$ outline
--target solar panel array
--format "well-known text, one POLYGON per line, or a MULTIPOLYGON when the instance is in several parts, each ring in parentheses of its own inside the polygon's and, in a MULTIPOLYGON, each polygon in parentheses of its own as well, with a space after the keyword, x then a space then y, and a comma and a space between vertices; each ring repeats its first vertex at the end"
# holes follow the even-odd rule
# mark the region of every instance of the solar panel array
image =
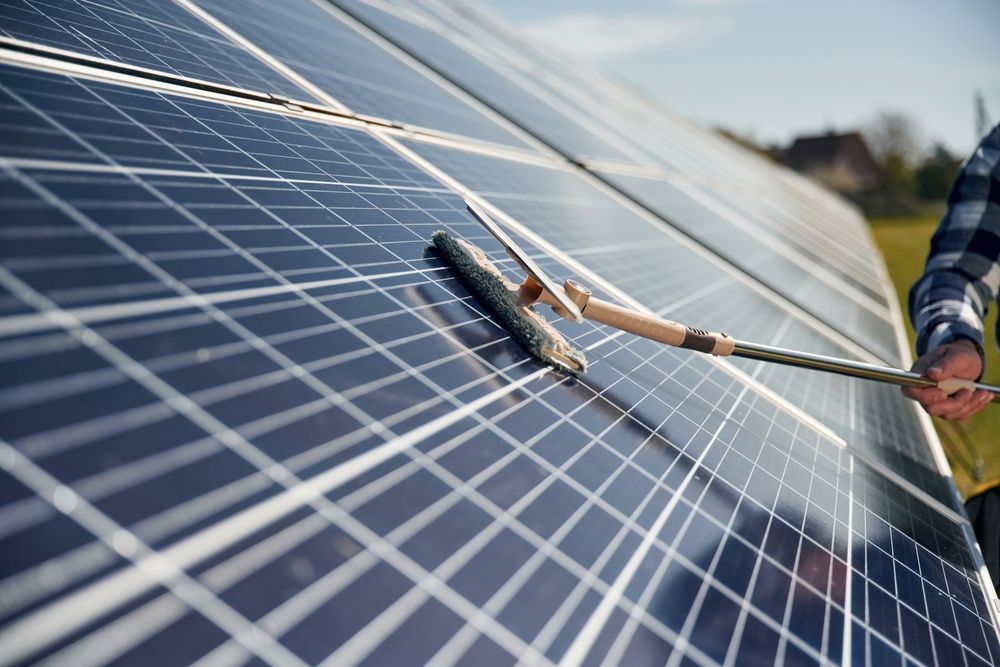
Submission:
POLYGON ((984 665, 1000 661, 995 600, 929 423, 894 388, 748 361, 729 362, 664 347, 592 324, 555 323, 591 360, 585 376, 571 378, 531 361, 427 247, 439 227, 479 244, 510 276, 517 272, 498 244, 465 212, 464 197, 482 202, 551 276, 575 278, 606 298, 746 339, 872 362, 900 364, 908 360, 882 264, 856 211, 799 178, 743 153, 619 85, 532 47, 466 7, 432 0, 295 2, 17 0, 0 7, 0 236, 0 663, 349 664, 741 664, 984 665))

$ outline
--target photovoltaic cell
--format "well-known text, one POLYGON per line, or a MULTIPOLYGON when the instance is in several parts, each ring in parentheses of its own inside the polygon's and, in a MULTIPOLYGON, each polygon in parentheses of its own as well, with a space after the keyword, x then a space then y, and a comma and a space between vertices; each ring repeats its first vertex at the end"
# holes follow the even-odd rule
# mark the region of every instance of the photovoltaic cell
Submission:
MULTIPOLYGON (((721 276, 683 295, 664 286, 683 285, 690 276, 704 270, 704 262, 691 253, 664 261, 671 254, 670 246, 649 244, 648 248, 637 247, 619 248, 610 245, 605 249, 578 254, 575 258, 663 317, 694 326, 721 331, 732 331, 733 322, 740 322, 740 338, 761 343, 861 361, 855 353, 823 335, 771 301, 721 276)), ((959 509, 952 484, 940 474, 926 438, 914 416, 913 406, 901 396, 897 387, 732 357, 729 361, 839 434, 857 451, 890 468, 947 506, 959 509)), ((549 273, 557 278, 563 276, 557 264, 552 264, 549 273)), ((545 269, 551 264, 541 255, 533 259, 545 269)), ((586 213, 576 212, 581 219, 586 213)))
MULTIPOLYGON (((659 179, 604 173, 603 177, 628 195, 658 211, 668 220, 683 220, 687 211, 688 223, 680 222, 675 223, 722 254, 739 256, 737 240, 742 242, 747 251, 742 254, 766 257, 773 254, 798 267, 811 267, 824 275, 813 280, 822 280, 870 304, 869 309, 882 313, 888 313, 888 302, 879 282, 879 277, 869 257, 872 253, 871 247, 846 249, 808 220, 797 220, 773 207, 765 215, 766 206, 751 204, 753 200, 770 198, 771 193, 750 194, 696 183, 683 178, 659 179), (689 223, 695 210, 707 223, 698 227, 689 223)), ((755 274, 768 275, 769 268, 767 264, 752 269, 755 274)))
MULTIPOLYGON (((411 148, 463 183, 499 205, 517 219, 546 235, 552 243, 574 256, 618 250, 634 253, 635 261, 614 268, 630 272, 639 271, 641 281, 655 283, 659 265, 669 267, 672 262, 686 262, 687 270, 676 283, 664 284, 670 293, 683 295, 722 279, 724 272, 706 259, 698 268, 686 259, 692 253, 654 219, 645 219, 572 172, 518 163, 448 148, 412 143, 411 148), (649 260, 644 272, 637 263, 641 257, 649 260), (651 251, 662 247, 662 254, 651 251)), ((895 358, 891 351, 895 346, 893 331, 888 322, 839 294, 832 294, 824 289, 827 300, 820 304, 800 303, 796 294, 788 294, 790 300, 827 322, 820 306, 836 310, 842 317, 829 323, 832 327, 869 348, 895 358)), ((813 283, 801 270, 796 270, 798 277, 813 283)), ((703 217, 710 220, 712 213, 707 210, 703 217)), ((691 225, 699 223, 691 216, 691 225)))
POLYGON ((604 173, 603 177, 627 194, 650 208, 670 223, 795 303, 799 304, 815 316, 852 338, 868 341, 871 350, 890 363, 898 363, 899 355, 890 313, 885 303, 830 269, 825 261, 808 257, 780 241, 763 236, 738 214, 695 185, 682 181, 670 182, 623 175, 604 173), (828 276, 817 275, 824 268, 828 276))
POLYGON ((311 95, 242 48, 216 32, 178 4, 153 0, 110 0, 98 3, 75 0, 11 0, 0 5, 0 35, 140 67, 266 93, 275 93, 299 100, 316 101, 311 95))
MULTIPOLYGON (((810 268, 829 263, 814 252, 804 252, 797 240, 800 230, 778 234, 788 249, 786 253, 775 253, 757 238, 762 225, 753 225, 753 218, 745 219, 742 228, 732 229, 732 224, 715 225, 718 233, 706 234, 706 217, 718 222, 723 220, 706 208, 703 202, 681 202, 693 204, 695 216, 671 215, 679 207, 675 200, 665 202, 661 182, 607 173, 603 175, 631 196, 652 206, 659 214, 701 240, 787 295, 790 286, 796 286, 796 292, 788 296, 812 309, 813 314, 828 322, 839 323, 879 341, 876 352, 891 363, 899 359, 884 292, 875 281, 861 282, 853 276, 862 272, 834 267, 831 280, 825 282, 808 274, 810 268), (842 284, 860 291, 857 299, 846 299, 838 289, 842 284), (719 248, 720 240, 727 247, 719 248)), ((655 126, 629 119, 602 102, 607 95, 594 94, 586 98, 563 99, 578 117, 591 108, 600 108, 605 119, 614 118, 613 129, 603 127, 602 132, 625 137, 658 157, 677 154, 677 147, 693 156, 699 168, 705 162, 709 167, 707 174, 727 183, 735 179, 732 174, 719 175, 711 170, 717 165, 725 165, 737 160, 709 159, 703 155, 711 152, 713 142, 690 139, 666 145, 656 138, 678 124, 661 116, 655 126)), ((433 56, 431 44, 443 42, 452 50, 458 48, 430 30, 359 2, 350 2, 348 8, 404 43, 415 55, 440 68, 477 60, 471 47, 464 58, 433 56), (418 39, 413 33, 429 33, 418 39)), ((523 73, 555 96, 560 96, 560 89, 527 71, 523 73)), ((493 77, 504 71, 516 70, 526 60, 519 58, 499 67, 493 77)), ((527 127, 532 124, 521 121, 533 106, 523 106, 510 116, 527 127)), ((589 156, 570 144, 560 147, 574 158, 589 156)), ((466 25, 468 35, 480 35, 482 31, 466 25)), ((594 126, 605 126, 605 121, 590 119, 594 126)), ((754 197, 760 197, 760 188, 753 187, 754 197)), ((477 75, 476 82, 486 81, 487 77, 477 75)), ((861 255, 871 255, 870 244, 861 255)), ((814 243, 813 247, 822 247, 830 242, 814 243)), ((734 176, 745 177, 746 169, 734 176)))
POLYGON ((462 100, 345 24, 322 2, 299 0, 277 4, 260 0, 236 5, 218 0, 197 0, 199 5, 355 112, 527 149, 527 144, 462 100))
POLYGON ((813 262, 828 263, 841 279, 854 283, 874 299, 886 305, 882 280, 863 219, 841 203, 831 208, 828 196, 795 177, 768 161, 735 149, 714 135, 673 114, 654 108, 649 100, 595 72, 541 50, 468 7, 449 7, 430 1, 420 9, 485 50, 506 69, 516 72, 553 96, 560 97, 567 106, 639 150, 650 163, 684 176, 743 214, 746 223, 753 225, 758 233, 775 236, 813 262))
MULTIPOLYGON (((577 152, 581 137, 567 137, 562 149, 577 158, 619 159, 646 164, 673 164, 672 151, 651 150, 650 138, 660 126, 674 124, 675 119, 661 113, 656 120, 656 125, 639 127, 631 114, 624 113, 619 99, 628 92, 609 85, 602 89, 593 88, 586 78, 566 77, 566 72, 571 66, 569 61, 555 57, 551 52, 544 51, 477 13, 473 7, 450 7, 436 3, 425 3, 418 7, 412 4, 398 7, 397 15, 449 37, 452 41, 504 77, 520 82, 521 87, 544 99, 561 114, 597 132, 616 147, 616 154, 577 152)), ((351 4, 361 12, 365 12, 364 3, 384 10, 386 6, 362 1, 351 4)), ((421 53, 420 41, 415 39, 413 49, 416 54, 421 53)), ((526 112, 518 110, 516 118, 527 118, 526 112)), ((374 22, 379 24, 378 14, 371 13, 374 22)))
MULTIPOLYGON (((398 174, 391 165, 376 160, 361 167, 350 155, 362 149, 322 124, 312 123, 313 132, 306 131, 294 118, 256 112, 251 123, 230 108, 180 97, 165 97, 148 91, 92 82, 83 86, 73 80, 4 67, 6 111, 23 117, 23 126, 9 135, 16 144, 8 150, 11 156, 111 163, 132 167, 203 172, 221 172, 241 177, 346 178, 361 183, 376 183, 384 175, 394 185, 415 185, 409 180, 397 183, 398 174), (20 136, 40 137, 39 141, 22 142, 20 136)), ((383 155, 380 159, 401 162, 395 155, 383 155)), ((428 176, 422 176, 418 186, 432 181, 428 176)))
POLYGON ((472 94, 546 142, 574 155, 620 160, 631 162, 635 161, 626 152, 596 134, 595 129, 584 125, 582 120, 564 113, 508 77, 505 73, 481 59, 477 52, 456 44, 453 40, 423 25, 418 25, 365 3, 351 0, 339 0, 333 3, 351 14, 472 94))
MULTIPOLYGON (((86 658, 90 662, 420 663, 795 664, 994 664, 1000 650, 964 522, 916 497, 721 363, 591 324, 554 323, 590 357, 591 368, 580 379, 560 375, 529 360, 428 248, 429 233, 440 227, 480 245, 512 276, 514 264, 465 210, 460 197, 368 132, 305 119, 276 105, 276 113, 4 66, 0 71, 0 210, 0 654, 3 662, 86 658)), ((565 253, 653 309, 696 311, 712 298, 725 309, 756 302, 756 317, 739 316, 766 341, 834 342, 688 248, 567 172, 408 144, 463 182, 475 181, 488 199, 541 236, 558 233, 565 253)), ((927 456, 895 394, 883 403, 893 416, 870 441, 917 462, 927 456)), ((518 239, 551 275, 587 280, 526 239, 518 239)), ((812 410, 823 400, 845 405, 843 381, 829 382, 801 402, 812 410)), ((794 380, 760 366, 745 367, 771 386, 794 380)))
POLYGON ((863 242, 869 238, 867 233, 860 229, 848 239, 840 239, 827 229, 822 216, 803 208, 793 209, 784 202, 784 197, 764 195, 758 196, 713 187, 706 190, 766 235, 772 235, 794 248, 807 259, 825 267, 882 305, 888 305, 887 298, 880 284, 880 277, 872 246, 863 242))

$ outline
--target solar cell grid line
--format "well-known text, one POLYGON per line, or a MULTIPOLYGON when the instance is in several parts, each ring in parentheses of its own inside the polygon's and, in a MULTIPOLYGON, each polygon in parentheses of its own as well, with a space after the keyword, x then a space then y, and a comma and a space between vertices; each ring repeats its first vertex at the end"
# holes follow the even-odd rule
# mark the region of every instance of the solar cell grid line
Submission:
MULTIPOLYGON (((530 220, 533 228, 542 229, 561 245, 567 245, 566 239, 574 239, 573 245, 592 245, 639 241, 666 243, 683 237, 658 220, 638 214, 576 173, 554 168, 550 169, 494 159, 488 156, 411 141, 404 146, 446 173, 459 174, 461 183, 496 203, 515 219, 530 220), (596 222, 613 215, 617 226, 579 225, 572 219, 583 218, 596 222)), ((867 322, 872 318, 881 321, 876 315, 863 316, 861 306, 854 306, 846 299, 834 294, 823 306, 847 308, 859 322, 848 321, 849 326, 858 326, 844 331, 844 325, 831 327, 850 337, 854 337, 875 353, 895 350, 895 335, 889 323, 867 322)), ((733 275, 745 276, 744 282, 754 282, 758 279, 734 268, 733 275)), ((714 279, 719 272, 708 270, 698 277, 704 280, 714 279)), ((701 255, 718 262, 718 257, 706 250, 701 255)), ((799 308, 795 302, 786 300, 786 309, 799 308)), ((724 260, 718 264, 723 269, 733 266, 724 260)), ((818 306, 810 304, 809 314, 815 314, 818 306)), ((692 242, 688 247, 702 247, 692 242)))
POLYGON ((497 63, 484 61, 480 48, 472 43, 459 43, 459 35, 441 34, 424 24, 419 25, 375 6, 352 0, 331 0, 333 4, 406 52, 548 145, 577 157, 600 157, 634 163, 643 163, 643 157, 635 153, 635 149, 609 133, 605 125, 592 122, 542 91, 527 84, 513 72, 499 69, 497 63))
POLYGON ((680 183, 698 190, 720 201, 728 208, 740 215, 744 222, 765 235, 777 238, 806 257, 827 264, 842 278, 856 283, 859 288, 867 290, 871 297, 884 300, 877 264, 866 232, 859 236, 860 229, 851 229, 850 245, 845 243, 811 219, 800 219, 787 211, 788 193, 760 184, 753 188, 725 186, 687 178, 686 176, 648 173, 634 175, 680 183))
MULTIPOLYGON (((693 632, 697 618, 701 611, 710 588, 706 581, 702 585, 696 596, 681 633, 689 634, 693 632)), ((722 551, 721 547, 716 551, 708 568, 708 572, 714 575, 715 568, 719 565, 722 551)), ((752 575, 749 590, 753 590, 756 583, 756 578, 760 571, 759 566, 752 575)), ((779 645, 775 663, 782 663, 782 651, 783 647, 779 645)), ((676 666, 679 662, 679 654, 675 654, 667 664, 676 666)), ((784 616, 778 619, 783 625, 787 625, 787 610, 784 616)), ((790 587, 786 609, 791 606, 791 587, 790 587)), ((769 525, 765 532, 764 541, 768 539, 769 525)), ((801 555, 800 551, 795 556, 797 562, 801 555)), ((793 564, 792 571, 797 569, 793 564)), ((769 521, 774 521, 773 515, 769 521)), ((780 474, 784 475, 784 468, 780 474)))
MULTIPOLYGON (((519 580, 522 585, 527 581, 531 572, 544 562, 545 556, 544 550, 540 550, 510 579, 505 587, 519 580)), ((558 544, 562 537, 572 529, 573 525, 583 518, 588 508, 588 504, 583 504, 549 539, 552 543, 558 544)), ((605 549, 595 562, 593 568, 599 568, 615 550, 620 540, 617 538, 625 536, 624 527, 605 549)), ((523 497, 507 511, 515 516, 518 511, 518 505, 527 505, 535 493, 531 493, 523 497)), ((624 462, 610 478, 603 481, 599 487, 595 490, 595 494, 600 494, 602 489, 609 486, 624 466, 624 462)), ((585 450, 580 450, 563 464, 564 469, 583 456, 585 450)), ((339 653, 329 656, 328 661, 336 664, 339 653)), ((563 608, 569 603, 574 602, 571 594, 563 604, 563 608)), ((577 586, 577 590, 583 590, 584 585, 581 581, 577 586)), ((485 605, 484 612, 488 609, 490 605, 485 605)), ((503 591, 498 591, 494 599, 503 591)), ((550 623, 556 619, 554 616, 550 623)), ((539 643, 537 638, 535 644, 539 643)))
MULTIPOLYGON (((909 475, 915 478, 923 491, 929 493, 945 506, 956 507, 957 500, 953 487, 938 468, 938 462, 928 451, 927 440, 918 433, 916 438, 909 442, 904 438, 894 439, 893 445, 901 449, 902 456, 885 447, 883 443, 869 435, 863 441, 870 449, 870 454, 877 460, 905 475, 909 475), (911 459, 926 462, 915 466, 911 459)), ((638 260, 642 253, 633 253, 626 261, 594 264, 595 268, 621 283, 620 267, 624 267, 626 271, 635 272, 641 264, 638 260)), ((672 262, 664 263, 664 257, 669 255, 669 249, 663 247, 657 254, 653 247, 647 244, 646 251, 654 252, 656 258, 650 264, 658 267, 656 271, 663 271, 662 266, 671 266, 672 262)), ((528 213, 529 219, 538 220, 543 219, 537 208, 528 213)), ((639 270, 641 283, 648 283, 649 277, 639 270)), ((575 217, 582 220, 592 213, 588 212, 584 213, 577 212, 575 217)), ((912 405, 903 404, 899 407, 904 411, 913 409, 912 405)), ((792 402, 799 400, 801 396, 796 392, 792 402)), ((728 323, 719 324, 721 329, 728 328, 728 323)), ((522 193, 527 186, 519 188, 522 193)), ((852 439, 856 444, 860 444, 857 440, 852 439)), ((585 263, 588 258, 583 258, 585 263)))
MULTIPOLYGON (((192 305, 191 300, 181 297, 166 297, 158 299, 148 299, 141 302, 128 302, 111 306, 98 306, 69 309, 69 313, 83 322, 89 324, 110 320, 189 309, 192 305)), ((201 295, 202 298, 214 304, 246 300, 284 294, 290 290, 284 286, 274 286, 217 291, 201 295)), ((0 323, 0 334, 7 335, 23 334, 51 328, 53 324, 40 315, 27 314, 9 317, 0 323)), ((298 284, 298 288, 307 290, 339 286, 366 281, 417 275, 415 270, 407 270, 372 275, 325 279, 298 284)), ((115 229, 109 227, 113 231, 128 231, 115 229)), ((17 232, 24 233, 24 229, 17 232)))
MULTIPOLYGON (((899 472, 946 506, 960 511, 953 484, 942 475, 919 423, 913 419, 914 406, 899 395, 898 388, 871 383, 858 384, 853 380, 830 374, 804 374, 798 369, 738 359, 734 364, 841 435, 856 452, 863 453, 899 472), (816 401, 809 389, 815 386, 816 401)), ((648 277, 640 270, 635 281, 618 271, 610 274, 616 285, 649 306, 655 314, 722 330, 735 320, 747 325, 746 334, 756 340, 843 357, 860 358, 854 352, 818 335, 778 309, 735 292, 724 281, 687 298, 676 299, 661 289, 648 290, 648 277)), ((588 252, 602 258, 604 266, 626 266, 637 264, 636 248, 629 246, 608 253, 588 252)), ((551 262, 540 256, 532 258, 542 267, 548 267, 551 262)), ((670 268, 682 274, 688 270, 685 263, 670 268)), ((566 247, 568 255, 579 258, 583 254, 566 247)), ((646 249, 656 257, 662 252, 654 246, 646 249)), ((559 266, 552 264, 552 273, 558 276, 559 266)))
POLYGON ((886 644, 903 644, 912 658, 924 664, 961 664, 963 651, 968 664, 992 664, 997 658, 997 645, 994 632, 986 631, 981 640, 982 622, 994 613, 984 602, 982 607, 966 594, 966 586, 977 586, 974 567, 962 554, 951 552, 950 543, 962 532, 960 528, 934 523, 935 516, 923 515, 918 505, 901 506, 905 496, 894 496, 896 488, 859 464, 855 484, 854 539, 865 546, 858 550, 853 561, 855 590, 853 612, 853 659, 866 650, 874 656, 886 652, 886 644), (944 559, 928 558, 927 547, 943 555, 944 559), (887 597, 896 597, 897 602, 886 609, 883 604, 887 597))
MULTIPOLYGON (((799 272, 808 274, 804 281, 841 293, 852 302, 862 304, 866 309, 887 319, 889 313, 884 295, 867 288, 820 256, 820 247, 808 254, 779 238, 768 235, 750 221, 707 192, 683 179, 675 179, 670 182, 608 173, 598 174, 623 192, 649 207, 672 224, 680 228, 755 275, 766 278, 772 275, 799 272), (750 264, 747 260, 758 255, 762 262, 750 264)), ((776 277, 775 283, 783 282, 776 277)))
MULTIPOLYGON (((198 584, 156 553, 137 541, 108 517, 77 497, 0 438, 0 450, 3 454, 5 469, 14 471, 20 481, 40 495, 49 496, 60 511, 75 518, 98 538, 127 558, 134 558, 136 553, 147 565, 143 570, 147 576, 153 577, 169 588, 173 594, 190 605, 198 607, 202 613, 243 644, 257 657, 270 661, 288 664, 303 664, 259 629, 256 634, 249 631, 251 624, 234 610, 206 594, 198 584)), ((5 655, 5 660, 20 661, 26 656, 11 653, 5 655)))
MULTIPOLYGON (((714 581, 713 577, 710 574, 702 572, 701 568, 696 565, 691 565, 698 574, 698 581, 700 582, 704 580, 714 581)), ((782 627, 772 620, 769 621, 771 627, 775 628, 780 632, 782 627)), ((686 609, 685 605, 678 605, 678 609, 686 609)), ((735 599, 738 601, 742 598, 737 595, 735 599)), ((727 595, 732 595, 732 593, 728 591, 727 595)), ((660 574, 662 574, 662 567, 660 570, 660 574)), ((683 617, 682 615, 681 622, 683 622, 683 617)), ((680 521, 684 521, 683 517, 680 521)), ((769 620, 765 618, 765 622, 769 620)), ((752 543, 750 548, 753 548, 752 543)), ((682 562, 689 562, 685 560, 682 562)))
MULTIPOLYGON (((535 643, 542 642, 543 646, 554 639, 560 628, 565 618, 572 614, 585 592, 582 581, 565 600, 557 613, 549 621, 536 638, 535 643)), ((596 563, 595 567, 603 566, 606 559, 611 557, 619 545, 620 539, 626 536, 621 531, 612 543, 606 548, 596 563)), ((633 512, 633 517, 637 516, 646 507, 648 502, 653 498, 655 489, 651 489, 633 512)), ((601 483, 595 493, 600 494, 615 481, 614 476, 601 483)), ((650 546, 653 542, 650 536, 656 532, 656 523, 653 528, 647 536, 650 546)), ((617 594, 613 590, 606 594, 604 600, 614 600, 611 596, 617 594)), ((683 484, 677 488, 674 498, 679 498, 683 488, 683 484)), ((572 658, 568 655, 563 658, 564 662, 572 662, 572 658)), ((578 636, 588 635, 586 625, 584 629, 578 636)), ((639 551, 635 551, 629 560, 634 560, 639 551)), ((735 407, 735 403, 727 415, 727 418, 735 407)), ((692 389, 698 392, 698 385, 692 389)), ((636 455, 637 451, 631 454, 630 458, 636 455)), ((572 645, 568 652, 572 653, 572 645)), ((640 544, 639 550, 643 549, 640 544)))
POLYGON ((0 7, 0 35, 89 55, 113 61, 246 89, 276 93, 295 99, 317 102, 315 97, 238 45, 233 43, 173 2, 157 2, 153 0, 112 0, 100 4, 78 0, 11 0, 0 7))
MULTIPOLYGON (((652 546, 654 536, 662 530, 671 513, 700 468, 711 448, 711 441, 694 462, 687 474, 680 482, 670 501, 660 512, 650 532, 640 545, 630 556, 628 562, 615 579, 611 592, 605 596, 588 620, 587 624, 570 646, 564 659, 564 663, 570 665, 580 664, 590 651, 599 629, 605 625, 611 612, 616 605, 617 600, 623 593, 625 588, 630 582, 641 562, 652 546)), ((726 425, 721 422, 712 437, 713 442, 726 425)), ((739 403, 734 403, 726 417, 731 417, 739 403)), ((681 628, 682 634, 685 628, 681 628)))
POLYGON ((792 242, 809 257, 816 257, 815 253, 822 252, 826 260, 838 274, 850 280, 873 297, 884 303, 888 300, 883 293, 876 262, 869 257, 870 252, 862 254, 832 241, 827 233, 809 224, 804 224, 787 214, 766 197, 747 196, 742 193, 731 192, 721 189, 713 189, 713 195, 719 197, 730 207, 751 219, 771 228, 777 233, 792 242))
POLYGON ((191 4, 197 11, 207 13, 281 60, 283 64, 325 91, 326 95, 358 113, 437 130, 452 135, 461 135, 526 150, 536 150, 537 142, 493 114, 492 110, 479 104, 433 74, 416 61, 383 47, 361 32, 368 29, 345 22, 326 1, 300 0, 276 6, 272 3, 256 2, 238 11, 227 3, 210 0, 199 0, 191 4))

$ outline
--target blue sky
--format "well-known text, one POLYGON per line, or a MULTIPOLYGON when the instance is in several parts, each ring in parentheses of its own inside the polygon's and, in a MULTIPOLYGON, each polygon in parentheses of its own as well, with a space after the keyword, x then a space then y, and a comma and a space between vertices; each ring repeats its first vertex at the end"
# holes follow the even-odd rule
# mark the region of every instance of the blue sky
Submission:
POLYGON ((973 93, 981 90, 992 121, 1000 121, 1000 0, 840 0, 822 3, 805 0, 616 0, 479 0, 481 6, 533 37, 640 85, 673 109, 704 124, 723 125, 766 142, 785 143, 797 134, 854 128, 870 120, 880 110, 904 111, 918 122, 925 142, 939 140, 952 150, 965 155, 975 146, 973 93))

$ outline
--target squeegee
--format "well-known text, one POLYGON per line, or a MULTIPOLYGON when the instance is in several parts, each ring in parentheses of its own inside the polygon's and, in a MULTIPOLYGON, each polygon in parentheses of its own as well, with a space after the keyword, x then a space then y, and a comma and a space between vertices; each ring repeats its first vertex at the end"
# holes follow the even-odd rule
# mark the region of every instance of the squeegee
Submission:
POLYGON ((566 280, 561 286, 550 279, 524 251, 475 203, 466 201, 469 212, 497 239, 525 274, 519 284, 509 280, 496 268, 480 248, 464 240, 455 238, 443 231, 434 232, 431 239, 439 253, 450 263, 459 279, 493 314, 523 348, 540 361, 574 374, 582 374, 586 368, 586 360, 582 352, 574 347, 533 308, 538 303, 549 305, 558 316, 576 322, 587 319, 668 345, 718 356, 734 356, 918 388, 937 388, 950 395, 964 389, 970 390, 985 389, 993 394, 992 402, 1000 402, 1000 388, 959 378, 951 378, 938 382, 910 371, 737 340, 727 334, 694 328, 594 297, 589 289, 573 280, 566 280))

